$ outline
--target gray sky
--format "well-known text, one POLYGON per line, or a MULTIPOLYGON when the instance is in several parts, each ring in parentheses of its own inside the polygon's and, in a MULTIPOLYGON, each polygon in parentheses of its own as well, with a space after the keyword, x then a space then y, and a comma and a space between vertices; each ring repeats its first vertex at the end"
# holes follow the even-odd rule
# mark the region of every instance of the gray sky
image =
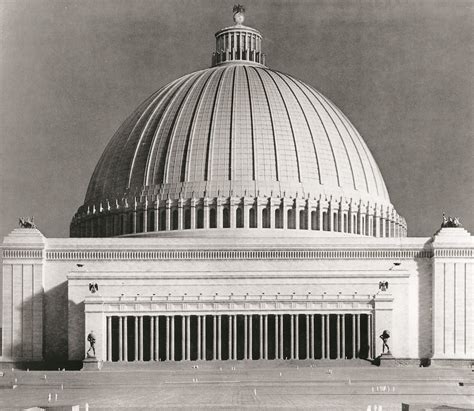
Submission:
MULTIPOLYGON (((81 204, 94 167, 113 133, 138 104, 154 91, 179 76, 209 66, 214 45, 214 32, 232 23, 232 1, 136 0, 0 0, 0 176, 0 236, 7 235, 17 224, 18 216, 34 215, 40 230, 48 237, 68 236, 70 219, 81 204)), ((474 232, 473 145, 474 92, 473 85, 473 1, 388 1, 270 1, 246 1, 246 24, 262 31, 268 66, 290 74, 314 86, 338 105, 361 133, 378 163, 397 211, 406 218, 410 236, 429 236, 439 228, 442 211, 458 216, 469 231, 474 232)))

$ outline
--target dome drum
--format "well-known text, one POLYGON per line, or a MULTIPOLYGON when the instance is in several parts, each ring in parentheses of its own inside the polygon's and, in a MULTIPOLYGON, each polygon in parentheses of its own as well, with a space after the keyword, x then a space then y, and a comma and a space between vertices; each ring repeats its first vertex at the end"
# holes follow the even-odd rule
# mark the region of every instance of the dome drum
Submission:
POLYGON ((161 199, 145 196, 141 198, 116 202, 112 208, 109 203, 104 210, 102 205, 80 209, 71 223, 71 237, 105 237, 127 235, 159 235, 165 232, 186 231, 188 236, 197 235, 208 229, 251 229, 253 235, 257 235, 264 229, 304 230, 317 235, 332 233, 380 237, 403 237, 407 235, 406 221, 396 213, 391 205, 380 205, 358 202, 343 198, 336 199, 323 197, 316 199, 269 197, 216 197, 161 199))

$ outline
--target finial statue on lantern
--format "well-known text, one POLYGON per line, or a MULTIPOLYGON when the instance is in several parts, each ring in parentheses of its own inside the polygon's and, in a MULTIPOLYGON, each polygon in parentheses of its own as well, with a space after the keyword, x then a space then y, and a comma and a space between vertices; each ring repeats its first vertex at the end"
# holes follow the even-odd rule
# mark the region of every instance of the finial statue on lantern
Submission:
POLYGON ((244 6, 243 6, 239 4, 233 6, 233 16, 234 22, 238 25, 242 25, 242 24, 244 21, 245 17, 244 12, 245 14, 245 10, 244 6))

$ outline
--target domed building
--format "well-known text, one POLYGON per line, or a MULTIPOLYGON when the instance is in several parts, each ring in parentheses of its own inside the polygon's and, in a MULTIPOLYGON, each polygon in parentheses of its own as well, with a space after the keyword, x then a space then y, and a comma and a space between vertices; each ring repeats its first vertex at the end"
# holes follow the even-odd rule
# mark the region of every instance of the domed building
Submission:
POLYGON ((76 212, 70 225, 70 238, 46 238, 33 226, 16 229, 3 242, 3 317, 1 362, 82 361, 90 345, 88 335, 95 334, 95 354, 85 366, 100 367, 103 362, 320 359, 377 359, 383 351, 379 336, 388 330, 392 355, 382 356, 382 362, 466 361, 474 356, 473 285, 473 244, 471 235, 457 224, 446 224, 431 238, 408 238, 406 221, 396 212, 379 169, 367 145, 346 116, 333 103, 310 85, 266 66, 260 32, 244 25, 243 8, 234 8, 234 25, 218 31, 211 67, 184 76, 162 87, 135 109, 110 140, 93 173, 83 205, 76 212))

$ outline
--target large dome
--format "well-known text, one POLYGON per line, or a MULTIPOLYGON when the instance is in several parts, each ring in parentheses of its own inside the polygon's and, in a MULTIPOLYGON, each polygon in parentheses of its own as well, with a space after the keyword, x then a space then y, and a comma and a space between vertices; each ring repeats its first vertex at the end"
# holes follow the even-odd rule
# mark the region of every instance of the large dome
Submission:
MULTIPOLYGON (((208 202, 211 211, 222 202, 224 216, 220 219, 218 209, 215 216, 201 217, 206 221, 195 223, 193 228, 225 228, 258 226, 259 216, 255 215, 253 224, 248 216, 227 217, 225 206, 235 202, 237 208, 248 203, 250 211, 266 202, 280 209, 285 202, 303 202, 307 215, 307 227, 311 225, 307 201, 328 212, 327 231, 372 235, 385 231, 384 223, 378 224, 375 217, 394 224, 392 235, 398 226, 400 236, 405 230, 405 223, 393 210, 385 184, 375 161, 363 139, 345 115, 328 99, 312 87, 288 75, 269 69, 263 64, 264 56, 260 51, 260 33, 255 30, 238 24, 216 33, 217 49, 213 59, 214 67, 188 74, 161 88, 140 105, 120 127, 106 148, 92 176, 84 203, 73 220, 70 234, 82 236, 131 234, 191 228, 193 218, 182 215, 175 224, 170 210, 167 223, 166 208, 191 207, 190 201, 196 203, 194 212, 208 202), (107 228, 105 215, 130 215, 129 222, 109 223, 120 228, 107 228), (354 213, 356 208, 358 214, 367 214, 367 221, 352 220, 348 214, 344 223, 344 210, 354 213), (164 214, 162 228, 158 213, 162 207, 164 214), (156 211, 156 218, 147 214, 148 209, 156 211), (337 209, 337 216, 332 217, 332 211, 337 209), (91 219, 88 230, 86 222, 91 219), (155 224, 148 217, 157 220, 155 224)), ((291 228, 302 223, 282 221, 261 222, 262 226, 291 228)), ((324 231, 324 222, 320 221, 319 228, 324 231)), ((296 215, 300 207, 292 205, 296 215)))

